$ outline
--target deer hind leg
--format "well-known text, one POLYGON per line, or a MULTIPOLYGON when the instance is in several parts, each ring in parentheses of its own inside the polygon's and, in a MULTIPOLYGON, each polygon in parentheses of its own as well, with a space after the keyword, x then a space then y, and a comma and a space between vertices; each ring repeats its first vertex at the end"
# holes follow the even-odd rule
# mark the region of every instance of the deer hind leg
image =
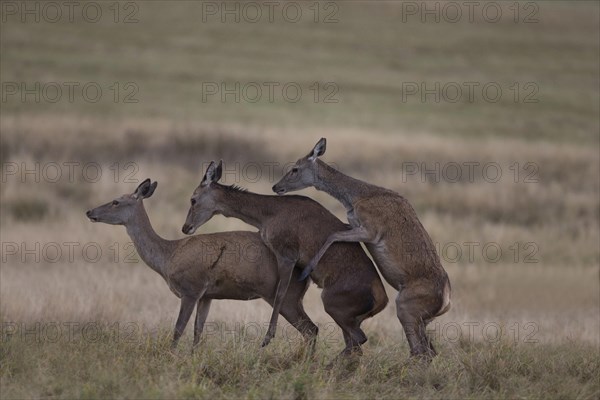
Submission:
POLYGON ((346 347, 342 352, 343 355, 349 355, 353 354, 362 355, 362 344, 366 343, 367 339, 366 334, 362 330, 359 323, 357 322, 356 318, 350 318, 350 321, 348 321, 348 329, 350 337, 350 341, 351 345, 346 347))
POLYGON ((345 343, 344 349, 340 352, 339 357, 349 356, 353 354, 362 355, 361 343, 362 344, 366 342, 366 337, 360 328, 356 329, 351 322, 347 320, 350 319, 346 316, 329 313, 342 331, 343 338, 345 343))
MULTIPOLYGON (((318 333, 318 328, 306 313, 303 307, 302 301, 305 293, 307 291, 310 281, 298 282, 292 278, 287 294, 282 305, 280 313, 289 323, 297 329, 308 343, 310 352, 314 352, 318 333)), ((300 272, 295 269, 294 271, 294 275, 299 275, 295 272, 300 272)))
POLYGON ((349 293, 345 296, 334 296, 329 293, 323 295, 323 299, 325 310, 334 320, 342 330, 346 346, 340 355, 362 354, 361 345, 367 341, 367 337, 360 327, 362 320, 361 315, 365 313, 363 307, 354 301, 356 295, 353 293, 349 293))
POLYGON ((204 326, 206 320, 210 309, 211 303, 211 299, 205 298, 200 298, 197 302, 197 308, 195 321, 194 334, 194 338, 192 352, 199 342, 204 326))
POLYGON ((281 308, 281 314, 290 324, 296 328, 308 343, 310 352, 314 352, 318 331, 318 327, 310 319, 304 310, 301 303, 294 300, 289 302, 285 301, 281 308))
POLYGON ((426 332, 426 325, 431 319, 431 311, 427 305, 431 303, 428 294, 421 294, 419 290, 412 290, 409 288, 402 288, 396 299, 397 315, 403 327, 410 348, 411 356, 425 356, 430 358, 436 355, 436 353, 432 343, 426 332))
POLYGON ((171 347, 174 348, 176 347, 179 340, 182 335, 189 320, 196 304, 196 298, 189 296, 182 296, 179 315, 176 324, 172 343, 171 347))
POLYGON ((275 335, 278 317, 287 292, 295 265, 295 261, 290 261, 281 257, 277 257, 279 279, 273 303, 273 309, 268 329, 261 345, 261 347, 267 346, 275 335))

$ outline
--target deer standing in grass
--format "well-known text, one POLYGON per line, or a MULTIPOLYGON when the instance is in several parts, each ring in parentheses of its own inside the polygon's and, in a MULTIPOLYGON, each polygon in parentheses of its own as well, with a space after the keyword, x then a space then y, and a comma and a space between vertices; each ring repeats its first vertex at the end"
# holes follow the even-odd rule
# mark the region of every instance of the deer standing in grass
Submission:
MULTIPOLYGON (((275 258, 271 252, 263 243, 259 235, 253 232, 237 231, 198 235, 177 240, 164 240, 153 230, 143 204, 143 199, 151 197, 158 183, 147 179, 131 194, 123 195, 86 213, 90 221, 118 225, 124 225, 142 260, 165 280, 171 290, 182 301, 173 337, 172 347, 176 346, 190 318, 195 306, 197 306, 194 334, 194 348, 198 343, 213 299, 248 300, 262 298, 273 306, 277 283, 277 266, 275 258)), ((302 303, 309 281, 302 282, 292 282, 278 310, 314 347, 318 329, 305 313, 302 303)))
MULTIPOLYGON (((348 227, 314 200, 301 196, 287 196, 283 197, 255 194, 233 186, 226 186, 218 183, 222 173, 222 162, 217 165, 211 162, 200 184, 193 193, 187 219, 182 229, 184 233, 190 234, 217 214, 237 218, 258 228, 262 239, 276 256, 278 267, 278 282, 272 317, 262 345, 268 344, 275 334, 279 307, 284 300, 296 265, 304 266, 331 234, 348 227)), ((372 262, 358 243, 339 243, 334 245, 311 275, 313 281, 323 288, 322 295, 325 310, 341 328, 346 346, 342 354, 361 354, 360 346, 368 340, 360 327, 362 321, 380 312, 388 302, 384 287, 372 262)))
POLYGON ((302 279, 307 277, 327 252, 330 246, 338 242, 364 242, 375 261, 384 279, 399 291, 396 301, 397 315, 404 329, 412 355, 434 356, 436 352, 425 330, 427 324, 434 318, 447 312, 450 307, 450 282, 437 254, 433 242, 419 220, 414 210, 405 198, 393 191, 349 177, 329 166, 318 158, 325 153, 326 139, 322 138, 308 155, 298 160, 285 176, 272 189, 279 195, 311 186, 332 196, 343 204, 347 212, 347 217, 352 229, 343 229, 331 234, 303 271, 302 279))

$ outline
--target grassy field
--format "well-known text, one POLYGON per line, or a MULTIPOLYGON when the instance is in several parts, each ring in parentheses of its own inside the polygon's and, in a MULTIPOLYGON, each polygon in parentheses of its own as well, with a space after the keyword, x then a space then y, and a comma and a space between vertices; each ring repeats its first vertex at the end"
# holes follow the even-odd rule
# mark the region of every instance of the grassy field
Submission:
MULTIPOLYGON (((275 14, 274 22, 220 21, 220 15, 207 15, 202 2, 141 1, 118 4, 118 23, 109 3, 101 3, 103 15, 97 23, 87 22, 78 10, 73 20, 24 22, 3 7, 0 35, 2 189, 0 195, 2 262, 0 270, 0 397, 7 398, 485 398, 598 398, 600 394, 600 154, 600 70, 599 7, 597 2, 537 2, 536 23, 522 23, 534 8, 519 2, 519 23, 514 23, 513 2, 500 3, 503 17, 491 24, 478 11, 472 24, 464 17, 457 23, 426 21, 407 13, 401 2, 322 2, 317 24, 309 2, 300 2, 304 17, 294 24, 275 14), (148 176, 160 184, 145 206, 156 231, 165 238, 180 238, 191 195, 210 159, 225 159, 225 182, 267 194, 290 162, 305 154, 323 135, 329 139, 325 159, 351 175, 398 191, 410 200, 437 246, 453 285, 453 308, 428 327, 441 353, 429 367, 411 359, 393 304, 362 325, 369 339, 362 359, 332 362, 343 345, 341 334, 323 309, 318 288, 311 286, 304 300, 306 311, 321 328, 316 357, 308 359, 289 325, 282 320, 275 341, 263 351, 257 346, 272 309, 264 302, 213 301, 203 345, 191 356, 191 324, 179 348, 172 352, 168 346, 179 303, 161 278, 138 259, 123 228, 89 223, 84 211, 132 190, 148 176), (469 85, 501 87, 503 97, 493 102, 477 88, 474 100, 450 101, 452 88, 469 85), (303 96, 294 103, 276 89, 271 103, 264 88, 267 82, 300 85, 303 96), (233 88, 262 86, 264 96, 253 103, 251 91, 229 96, 209 95, 206 88, 233 88), (94 103, 79 90, 86 85, 102 88, 102 97, 94 103), (423 98, 420 86, 436 87, 449 88, 423 98), (78 84, 71 102, 64 88, 68 81, 78 84), (321 23, 333 10, 338 23, 321 23), (54 103, 56 84, 64 90, 54 103), (138 22, 121 23, 129 15, 138 22)), ((215 216, 198 233, 252 228, 239 221, 215 216)), ((304 190, 343 220, 343 207, 323 193, 304 190)))
POLYGON ((406 358, 407 346, 386 343, 366 353, 361 360, 344 360, 331 364, 321 358, 335 355, 327 348, 319 348, 319 357, 307 360, 300 347, 278 344, 261 351, 248 351, 243 335, 227 340, 206 340, 199 352, 193 356, 183 351, 173 353, 169 349, 170 334, 141 335, 126 343, 112 341, 112 329, 100 333, 98 341, 92 346, 76 334, 71 341, 40 345, 18 341, 3 349, 3 374, 14 383, 3 390, 3 397, 94 398, 261 398, 305 399, 318 398, 395 398, 418 397, 439 399, 456 398, 597 398, 598 388, 597 379, 600 369, 594 346, 570 343, 524 346, 504 342, 492 344, 463 342, 456 346, 443 346, 443 354, 428 366, 406 358))

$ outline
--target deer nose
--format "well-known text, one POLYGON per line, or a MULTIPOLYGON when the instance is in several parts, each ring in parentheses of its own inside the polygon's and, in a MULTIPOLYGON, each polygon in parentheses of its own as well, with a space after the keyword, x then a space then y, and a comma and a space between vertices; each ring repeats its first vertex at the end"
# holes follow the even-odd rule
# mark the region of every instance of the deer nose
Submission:
POLYGON ((92 210, 88 210, 86 213, 86 216, 93 222, 97 222, 97 218, 92 216, 92 210))
POLYGON ((273 192, 274 192, 279 195, 281 195, 285 193, 286 192, 285 189, 280 189, 276 183, 272 188, 273 192))
POLYGON ((184 224, 182 228, 182 232, 185 234, 187 234, 190 228, 191 227, 187 224, 184 224))

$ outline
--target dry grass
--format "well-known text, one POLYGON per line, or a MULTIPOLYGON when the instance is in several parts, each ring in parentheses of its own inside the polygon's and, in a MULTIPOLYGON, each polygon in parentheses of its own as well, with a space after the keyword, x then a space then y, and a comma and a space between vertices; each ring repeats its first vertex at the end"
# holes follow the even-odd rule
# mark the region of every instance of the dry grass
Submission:
MULTIPOLYGON (((289 365, 289 355, 299 351, 301 344, 288 338, 290 327, 282 321, 275 347, 259 354, 255 330, 251 338, 244 336, 244 327, 265 327, 271 308, 263 302, 215 301, 210 314, 208 340, 199 355, 188 357, 189 341, 173 356, 163 350, 179 304, 160 277, 139 262, 124 262, 132 250, 123 228, 88 223, 83 211, 134 189, 135 183, 114 182, 114 175, 107 174, 98 182, 21 182, 9 177, 2 193, 2 242, 20 245, 16 255, 8 254, 0 272, 0 313, 7 329, 32 329, 42 342, 30 347, 31 337, 19 331, 6 341, 2 382, 9 397, 49 396, 186 397, 255 395, 281 397, 314 397, 347 396, 361 386, 360 397, 417 395, 422 397, 503 396, 524 392, 536 397, 548 388, 549 380, 539 378, 550 361, 539 352, 561 355, 560 366, 553 367, 558 377, 571 363, 588 363, 571 379, 584 384, 579 387, 567 379, 553 389, 556 396, 579 393, 584 399, 598 393, 598 387, 586 375, 599 366, 587 355, 596 353, 600 339, 598 261, 598 187, 592 172, 598 165, 598 154, 584 147, 522 144, 517 148, 501 141, 457 141, 424 136, 409 141, 402 135, 373 134, 362 140, 355 132, 328 132, 329 144, 327 159, 365 179, 402 191, 419 210, 422 221, 440 247, 453 284, 453 309, 429 326, 444 354, 429 370, 406 362, 407 347, 392 305, 363 324, 369 338, 364 359, 353 374, 326 372, 325 365, 342 346, 341 334, 323 310, 318 288, 311 287, 304 302, 310 316, 322 327, 318 362, 301 360, 289 365), (410 159, 426 162, 498 162, 504 171, 514 160, 539 162, 539 183, 515 183, 510 177, 493 184, 480 179, 458 183, 447 182, 431 183, 411 175, 405 181, 382 171, 401 170, 410 159), (96 361, 93 378, 91 366, 79 374, 78 383, 66 385, 68 370, 56 375, 45 365, 33 369, 48 381, 28 390, 22 384, 32 356, 51 364, 62 362, 59 353, 76 347, 80 361, 105 351, 103 346, 117 347, 96 361), (102 327, 103 345, 67 341, 49 342, 46 330, 57 324, 76 323, 102 327), (23 218, 9 205, 31 199, 48 209, 41 218, 23 218), (526 249, 521 248, 516 261, 512 244, 536 243, 533 263, 525 263, 526 249), (481 249, 487 242, 500 246, 504 255, 494 263, 481 249), (88 243, 97 243, 103 253, 99 261, 91 262, 82 249, 88 243), (115 328, 136 335, 133 344, 110 336, 115 328), (40 262, 23 253, 24 246, 30 249, 39 242, 40 262), (57 243, 63 256, 55 263, 51 245, 57 243), (151 377, 169 383, 140 387, 151 377), (246 368, 260 369, 252 377, 262 383, 252 384, 246 368), (78 242, 71 260, 66 242, 78 242), (113 376, 108 366, 116 363, 123 372, 113 376), (214 364, 218 353, 229 360, 227 364, 214 364), (366 383, 375 377, 384 381, 376 387, 366 383), (477 242, 471 260, 467 242, 477 242), (455 260, 455 245, 464 253, 455 260), (142 361, 138 365, 125 360, 133 357, 142 361), (117 375, 136 383, 132 388, 117 375), (236 343, 227 342, 228 334, 236 337, 236 343), (506 372, 494 376, 496 367, 506 372), (120 255, 115 259, 115 243, 120 255)), ((166 238, 180 238, 190 193, 200 177, 199 163, 209 161, 202 148, 230 156, 227 141, 244 143, 238 128, 174 130, 169 140, 159 134, 165 122, 138 123, 136 157, 127 158, 123 153, 98 150, 96 157, 106 172, 112 162, 134 161, 138 167, 137 180, 150 177, 160 183, 155 195, 146 204, 156 230, 166 238), (202 140, 203 145, 178 155, 169 150, 174 139, 180 143, 202 140), (160 160, 154 153, 164 148, 160 160)), ((232 168, 241 171, 247 163, 283 162, 294 159, 313 143, 292 133, 264 130, 236 159, 247 160, 232 168)), ((82 138, 61 147, 60 141, 47 146, 45 157, 26 156, 42 149, 32 134, 26 138, 24 150, 12 154, 10 162, 85 161, 76 157, 90 143, 82 138)), ((236 183, 267 194, 273 181, 266 177, 253 184, 242 172, 226 176, 227 183, 236 183)), ((251 228, 236 220, 217 217, 200 229, 204 232, 251 228)), ((306 191, 342 217, 341 207, 322 193, 306 191)), ((114 125, 103 141, 114 144, 130 124, 114 125)), ((93 123, 80 127, 92 141, 100 133, 93 123)), ((8 144, 20 142, 11 131, 21 129, 17 124, 4 131, 8 144)), ((325 132, 305 132, 305 137, 316 138, 325 132)), ((78 128, 66 122, 64 132, 78 128)), ((43 123, 56 129, 61 122, 43 123)))
POLYGON ((572 343, 529 346, 506 343, 463 343, 454 347, 443 346, 443 353, 429 366, 405 358, 405 346, 386 346, 368 350, 360 362, 353 360, 327 365, 333 355, 328 347, 319 346, 319 356, 314 360, 307 360, 298 346, 276 343, 262 351, 248 350, 247 340, 240 331, 237 336, 221 340, 214 337, 207 339, 197 354, 190 356, 182 351, 170 352, 168 346, 169 340, 167 332, 137 334, 128 341, 113 341, 111 327, 104 326, 99 332, 97 341, 92 345, 85 341, 83 332, 76 331, 71 341, 37 344, 13 338, 8 340, 11 346, 3 347, 3 398, 55 397, 66 398, 263 398, 299 399, 360 398, 390 398, 421 397, 437 399, 468 398, 597 398, 599 389, 597 378, 600 367, 594 347, 572 343))
MULTIPOLYGON (((377 398, 599 398, 600 324, 600 157, 598 153, 598 4, 541 2, 540 24, 399 24, 399 6, 390 2, 373 8, 359 2, 340 3, 341 23, 334 25, 198 24, 198 4, 187 2, 141 2, 141 22, 130 26, 75 24, 2 24, 2 81, 136 81, 142 102, 132 106, 113 102, 40 104, 3 101, 1 128, 2 190, 0 194, 2 265, 0 269, 0 397, 5 398, 377 398), (189 355, 190 329, 177 352, 167 350, 179 303, 161 279, 138 260, 123 228, 89 223, 84 211, 132 190, 147 176, 160 183, 155 195, 145 203, 153 225, 164 238, 180 238, 191 193, 209 160, 225 159, 225 182, 267 194, 288 163, 305 154, 323 135, 329 139, 325 160, 358 178, 397 190, 409 199, 439 248, 453 285, 453 308, 429 327, 442 354, 428 367, 408 359, 408 349, 392 304, 363 325, 369 339, 363 360, 326 366, 342 347, 342 336, 323 309, 317 287, 311 287, 304 300, 308 314, 322 326, 316 359, 304 359, 301 342, 289 337, 290 326, 282 322, 273 345, 259 352, 256 325, 264 328, 272 309, 263 302, 213 301, 204 344, 196 355, 189 355), (532 105, 510 103, 438 104, 400 101, 402 81, 536 82, 540 87, 540 103, 532 105), (199 84, 204 81, 338 82, 340 89, 340 104, 274 102, 229 104, 199 102, 199 84), (58 181, 19 175, 23 167, 43 169, 55 163, 63 174, 58 181), (82 169, 96 162, 103 175, 93 182, 95 171, 82 169), (491 183, 495 170, 482 171, 491 162, 503 175, 491 183), (452 168, 458 165, 463 178, 454 179, 452 168), (52 340, 57 323, 64 336, 52 340), (72 180, 65 162, 75 162, 72 180), (467 163, 475 163, 471 180, 467 163), (427 174, 439 164, 439 175, 427 174), (96 247, 103 254, 94 262, 96 247)), ((252 228, 239 221, 215 216, 198 233, 252 228)), ((322 192, 303 190, 341 218, 345 218, 341 205, 322 192)))

